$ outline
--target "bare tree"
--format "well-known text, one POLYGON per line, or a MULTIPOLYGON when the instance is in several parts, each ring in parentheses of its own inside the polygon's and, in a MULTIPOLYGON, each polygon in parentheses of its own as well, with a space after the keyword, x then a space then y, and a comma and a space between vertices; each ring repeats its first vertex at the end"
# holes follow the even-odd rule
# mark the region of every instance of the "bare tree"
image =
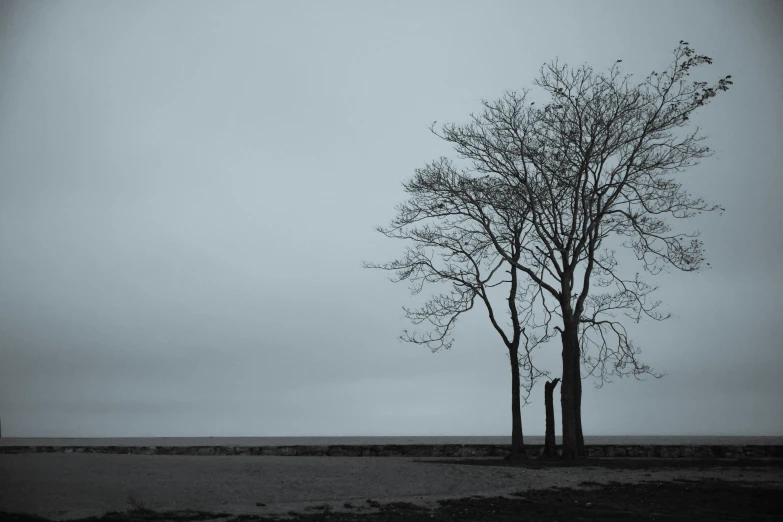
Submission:
POLYGON ((526 402, 536 379, 544 374, 533 365, 531 354, 536 347, 556 334, 544 324, 537 324, 533 308, 540 291, 515 264, 523 254, 522 246, 529 219, 527 209, 496 180, 489 178, 475 178, 452 170, 446 160, 441 160, 416 171, 415 177, 402 185, 411 198, 397 208, 397 216, 388 228, 378 228, 385 236, 414 242, 401 259, 385 264, 365 263, 365 267, 396 271, 393 282, 408 280, 413 294, 421 292, 425 283, 447 283, 450 292, 436 294, 418 309, 404 308, 407 316, 414 324, 429 323, 431 330, 422 334, 405 331, 401 340, 429 346, 433 352, 441 348, 449 349, 453 341, 452 331, 460 315, 471 310, 477 300, 483 303, 491 323, 506 347, 510 358, 512 377, 512 457, 525 457, 520 404, 526 402), (499 308, 492 298, 492 291, 503 292, 510 324, 503 325, 498 315, 499 308), (527 394, 522 398, 520 388, 527 394))
MULTIPOLYGON (((481 179, 492 186, 506 208, 516 208, 525 219, 507 234, 520 233, 513 242, 494 230, 495 219, 482 211, 492 204, 475 207, 476 219, 499 256, 540 289, 536 295, 548 319, 557 315, 562 346, 562 376, 561 397, 564 459, 572 459, 584 454, 581 418, 581 368, 602 383, 613 376, 657 374, 638 360, 639 348, 629 339, 623 324, 615 318, 620 311, 637 322, 643 315, 658 321, 668 318, 649 297, 655 289, 638 276, 625 274, 608 243, 617 238, 633 252, 647 273, 657 274, 667 265, 683 271, 697 271, 705 257, 699 235, 675 232, 665 218, 686 219, 698 213, 723 209, 692 197, 673 176, 710 154, 697 129, 690 133, 675 132, 687 126, 692 113, 709 102, 720 91, 728 90, 731 76, 720 79, 715 86, 685 80, 697 66, 713 63, 709 57, 698 55, 682 40, 669 67, 662 73, 653 72, 639 85, 629 85, 630 74, 622 77, 617 62, 603 75, 586 66, 573 70, 556 62, 543 66, 536 82, 553 100, 540 109, 527 99, 528 91, 507 93, 496 102, 483 102, 484 111, 465 125, 447 124, 436 135, 453 144, 461 159, 470 163, 459 175, 481 179)), ((457 169, 444 159, 428 168, 430 177, 456 175, 457 169)))

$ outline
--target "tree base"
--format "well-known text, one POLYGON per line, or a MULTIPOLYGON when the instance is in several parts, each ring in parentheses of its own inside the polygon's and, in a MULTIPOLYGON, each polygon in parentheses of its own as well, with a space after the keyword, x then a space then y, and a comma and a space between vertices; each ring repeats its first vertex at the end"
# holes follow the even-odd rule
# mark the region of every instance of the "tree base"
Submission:
POLYGON ((573 461, 584 460, 587 458, 586 455, 580 455, 576 452, 565 452, 565 450, 559 458, 563 461, 573 461))

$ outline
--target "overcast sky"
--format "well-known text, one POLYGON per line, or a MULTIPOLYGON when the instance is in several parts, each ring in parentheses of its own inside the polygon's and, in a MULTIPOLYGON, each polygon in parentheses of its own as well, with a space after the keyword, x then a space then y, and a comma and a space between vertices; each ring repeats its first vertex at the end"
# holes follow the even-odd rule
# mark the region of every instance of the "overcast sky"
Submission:
MULTIPOLYGON (((382 237, 373 227, 388 224, 404 195, 400 184, 426 163, 452 150, 427 130, 433 120, 461 122, 505 90, 531 87, 541 65, 556 58, 575 66, 587 63, 604 72, 619 58, 636 81, 667 66, 680 39, 715 60, 705 73, 710 82, 730 73, 735 84, 695 117, 717 153, 682 176, 689 191, 726 207, 726 213, 698 217, 687 228, 702 231, 711 271, 661 276, 658 296, 674 317, 663 323, 643 322, 631 329, 647 363, 667 374, 662 380, 619 380, 598 390, 584 383, 583 418, 585 435, 662 434, 783 435, 781 220, 783 117, 783 9, 779 2, 629 1, 551 2, 81 1, 0 3, 0 414, 4 436, 510 435, 510 374, 506 350, 481 308, 460 320, 452 350, 438 353, 396 340, 407 324, 401 306, 414 303, 405 284, 392 284, 382 272, 361 268, 362 261, 388 262, 401 253, 405 243, 382 237)), ((543 393, 539 387, 523 411, 524 434, 544 434, 543 393)), ((540 361, 558 375, 559 342, 552 342, 540 361)))

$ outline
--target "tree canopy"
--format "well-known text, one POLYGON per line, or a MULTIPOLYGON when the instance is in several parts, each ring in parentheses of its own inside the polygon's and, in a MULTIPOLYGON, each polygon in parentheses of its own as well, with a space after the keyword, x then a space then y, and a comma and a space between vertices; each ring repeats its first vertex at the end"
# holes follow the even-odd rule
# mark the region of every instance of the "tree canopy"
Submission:
POLYGON ((483 101, 483 111, 464 124, 447 124, 432 133, 453 145, 460 162, 443 157, 424 166, 404 186, 410 200, 400 206, 390 227, 378 229, 387 236, 412 241, 403 258, 386 265, 371 265, 397 272, 397 280, 408 280, 416 294, 429 282, 451 282, 450 292, 436 295, 420 309, 405 309, 414 325, 428 321, 433 330, 424 334, 404 334, 403 339, 437 348, 451 345, 450 335, 459 315, 471 309, 477 298, 484 302, 492 324, 510 350, 525 342, 520 361, 530 384, 546 373, 534 367, 530 350, 559 333, 563 346, 562 402, 565 457, 572 458, 583 451, 581 428, 581 368, 601 383, 613 376, 656 374, 638 358, 640 351, 630 338, 618 314, 639 322, 643 316, 660 321, 668 317, 650 297, 657 288, 644 281, 639 272, 620 266, 614 246, 633 251, 643 271, 656 276, 666 266, 687 272, 701 269, 705 253, 697 233, 677 232, 669 221, 723 208, 690 195, 675 176, 711 154, 698 129, 687 131, 691 116, 732 84, 728 75, 714 83, 687 80, 696 67, 713 63, 711 58, 696 54, 687 42, 681 41, 667 70, 650 73, 641 84, 632 85, 629 75, 622 75, 618 59, 605 74, 585 65, 574 69, 555 61, 543 66, 535 82, 551 99, 541 107, 531 100, 530 91, 508 92, 494 102, 483 101), (503 330, 486 291, 504 283, 509 283, 508 310, 513 327, 510 335, 503 330))

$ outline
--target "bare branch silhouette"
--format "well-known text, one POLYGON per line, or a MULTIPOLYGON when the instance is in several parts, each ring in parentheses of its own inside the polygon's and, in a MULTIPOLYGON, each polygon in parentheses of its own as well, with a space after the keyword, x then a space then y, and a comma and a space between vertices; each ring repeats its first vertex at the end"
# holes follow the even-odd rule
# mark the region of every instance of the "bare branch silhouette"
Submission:
POLYGON ((616 316, 620 312, 636 322, 645 317, 660 321, 668 317, 650 297, 655 290, 636 274, 628 278, 610 246, 612 240, 634 253, 644 271, 657 276, 666 266, 688 272, 701 269, 704 249, 697 233, 675 232, 668 219, 686 219, 700 213, 724 209, 691 196, 675 176, 711 154, 698 128, 684 132, 693 114, 732 84, 728 75, 713 85, 687 79, 695 68, 713 63, 710 57, 696 54, 687 42, 681 40, 666 71, 651 73, 640 85, 630 85, 630 75, 622 76, 618 60, 603 74, 586 65, 574 69, 555 61, 543 66, 535 82, 552 100, 540 108, 528 99, 529 91, 507 92, 495 102, 482 101, 484 110, 465 124, 447 124, 432 133, 451 144, 467 168, 460 168, 444 157, 417 171, 405 187, 411 197, 388 229, 379 229, 388 236, 411 240, 416 244, 401 261, 375 267, 397 271, 398 280, 409 280, 416 294, 425 282, 450 281, 452 292, 435 297, 420 310, 406 310, 415 325, 428 321, 435 331, 420 337, 406 333, 405 339, 434 347, 451 346, 450 334, 459 315, 471 309, 477 297, 485 303, 492 323, 508 347, 515 347, 518 364, 530 382, 547 373, 532 366, 531 350, 558 333, 562 344, 561 404, 563 416, 563 457, 569 460, 585 453, 581 424, 582 368, 601 385, 616 376, 661 376, 639 360, 640 351, 616 316), (498 322, 486 291, 501 283, 510 283, 511 332, 506 332, 498 322), (530 286, 532 301, 519 297, 517 289, 530 286), (527 336, 525 327, 544 330, 539 336, 527 336), (509 274, 502 282, 494 282, 495 275, 509 274), (437 266, 433 251, 441 252, 437 266), (561 323, 550 327, 553 317, 561 323))

